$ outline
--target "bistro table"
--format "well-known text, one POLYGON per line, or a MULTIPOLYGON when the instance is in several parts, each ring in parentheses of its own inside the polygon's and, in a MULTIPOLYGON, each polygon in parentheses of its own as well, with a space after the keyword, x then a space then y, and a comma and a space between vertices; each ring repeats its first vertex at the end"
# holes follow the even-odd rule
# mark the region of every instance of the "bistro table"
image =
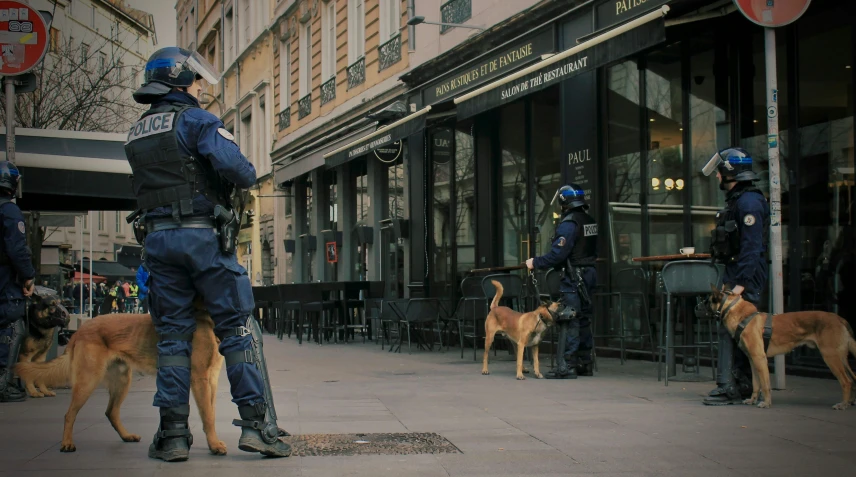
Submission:
MULTIPOLYGON (((634 257, 631 261, 648 263, 653 262, 666 262, 696 260, 709 260, 712 256, 708 253, 696 253, 692 254, 673 254, 643 257, 634 257)), ((679 377, 677 374, 675 353, 667 353, 667 374, 668 372, 671 380, 685 382, 698 382, 709 381, 710 379, 699 375, 698 370, 699 362, 695 364, 696 373, 685 373, 679 377)), ((692 314, 686 311, 684 323, 685 336, 692 337, 692 332, 687 333, 688 328, 690 331, 692 326, 690 315, 692 314)), ((663 308, 661 315, 666 312, 663 308)), ((658 271, 658 285, 660 280, 658 271)), ((711 362, 713 366, 713 357, 711 357, 711 362)), ((664 318, 668 320, 669 316, 664 318)))

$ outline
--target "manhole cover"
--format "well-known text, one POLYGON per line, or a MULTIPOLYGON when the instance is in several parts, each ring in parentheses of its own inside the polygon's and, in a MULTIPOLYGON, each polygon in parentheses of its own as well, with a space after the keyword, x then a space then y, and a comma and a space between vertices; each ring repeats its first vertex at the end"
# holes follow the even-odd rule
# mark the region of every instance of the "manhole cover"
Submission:
POLYGON ((376 433, 372 434, 318 434, 290 436, 282 439, 292 446, 292 455, 303 456, 341 456, 364 455, 396 455, 461 453, 459 449, 443 437, 435 433, 376 433))

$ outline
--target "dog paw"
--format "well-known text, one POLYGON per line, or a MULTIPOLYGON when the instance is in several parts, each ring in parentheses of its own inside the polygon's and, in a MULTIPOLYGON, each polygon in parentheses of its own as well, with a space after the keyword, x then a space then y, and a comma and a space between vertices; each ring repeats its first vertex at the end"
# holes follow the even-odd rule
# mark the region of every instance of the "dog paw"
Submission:
POLYGON ((752 398, 750 398, 742 401, 744 405, 753 405, 756 403, 756 399, 752 398))
POLYGON ((72 443, 63 443, 61 446, 60 451, 63 452, 75 452, 76 448, 74 444, 72 443))
POLYGON ((46 396, 43 393, 39 392, 29 392, 28 395, 32 398, 42 398, 46 396))
POLYGON ((837 410, 845 410, 849 407, 848 403, 844 402, 840 402, 842 403, 838 403, 833 406, 832 409, 837 410))
POLYGON ((521 374, 517 376, 517 380, 524 380, 527 378, 521 374))
POLYGON ((42 393, 43 393, 45 397, 55 397, 56 395, 56 393, 52 391, 48 390, 43 390, 42 393))
POLYGON ((764 409, 765 408, 770 408, 773 406, 764 401, 763 401, 759 403, 758 403, 757 407, 760 408, 764 409))
POLYGON ((225 443, 221 441, 217 441, 216 443, 209 443, 209 450, 212 455, 218 455, 222 456, 227 454, 227 448, 225 443))
POLYGON ((125 442, 140 442, 141 440, 141 436, 133 434, 129 434, 125 436, 121 436, 122 440, 125 442))
POLYGON ((535 374, 535 376, 537 379, 542 379, 544 378, 543 374, 539 373, 535 374))
POLYGON ((485 370, 483 370, 481 374, 484 375, 488 375, 490 374, 489 371, 485 370))

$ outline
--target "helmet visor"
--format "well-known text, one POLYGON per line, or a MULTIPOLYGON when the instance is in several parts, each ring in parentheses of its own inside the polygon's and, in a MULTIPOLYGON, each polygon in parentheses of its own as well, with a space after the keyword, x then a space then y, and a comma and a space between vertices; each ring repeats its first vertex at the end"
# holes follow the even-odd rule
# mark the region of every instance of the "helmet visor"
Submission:
POLYGON ((217 84, 219 81, 220 75, 209 62, 196 52, 193 52, 185 61, 186 66, 200 76, 211 85, 217 84))
POLYGON ((702 169, 702 173, 706 176, 710 176, 717 168, 723 161, 721 155, 717 151, 710 159, 707 163, 702 169))

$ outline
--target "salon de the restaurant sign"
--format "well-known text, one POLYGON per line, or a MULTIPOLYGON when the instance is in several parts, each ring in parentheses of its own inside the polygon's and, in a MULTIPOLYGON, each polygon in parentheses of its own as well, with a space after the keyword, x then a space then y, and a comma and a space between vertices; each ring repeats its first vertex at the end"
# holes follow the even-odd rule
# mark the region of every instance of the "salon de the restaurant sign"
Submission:
POLYGON ((431 105, 456 96, 497 77, 540 59, 541 55, 555 52, 555 29, 551 26, 543 29, 531 36, 507 48, 483 58, 477 60, 455 71, 423 89, 423 100, 425 105, 431 105))

